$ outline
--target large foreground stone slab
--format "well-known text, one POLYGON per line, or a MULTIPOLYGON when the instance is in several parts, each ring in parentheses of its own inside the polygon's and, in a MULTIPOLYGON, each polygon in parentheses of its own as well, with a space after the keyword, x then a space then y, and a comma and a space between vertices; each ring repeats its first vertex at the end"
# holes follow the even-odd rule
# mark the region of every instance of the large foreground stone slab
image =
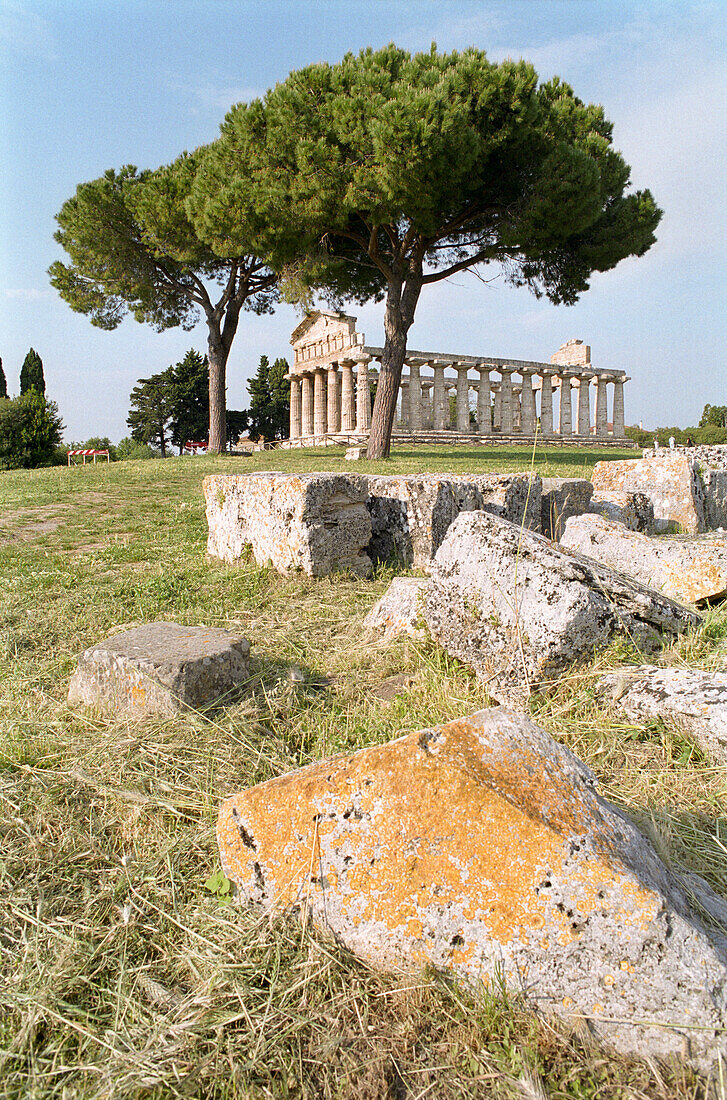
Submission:
POLYGON ((580 515, 589 510, 593 492, 593 485, 587 479, 575 478, 542 478, 541 514, 541 533, 550 539, 558 541, 562 535, 566 522, 571 516, 580 515))
POLYGON ((209 554, 231 563, 241 558, 249 545, 258 564, 270 563, 283 574, 301 570, 311 576, 323 576, 336 571, 351 571, 359 575, 369 575, 372 563, 364 551, 371 539, 371 521, 367 507, 367 479, 361 476, 324 473, 293 475, 268 472, 245 475, 210 475, 203 481, 209 531, 207 550, 209 554))
POLYGON ((619 570, 674 599, 695 603, 727 596, 727 535, 712 534, 690 537, 651 537, 627 529, 622 525, 595 515, 581 515, 568 520, 561 542, 562 546, 588 556, 619 570))
MULTIPOLYGON (((450 969, 467 981, 489 983, 503 973, 508 986, 522 989, 534 1007, 572 1019, 585 1017, 599 1037, 623 1051, 652 1055, 687 1054, 700 1069, 708 1069, 727 1048, 721 1029, 727 1024, 727 970, 724 937, 709 933, 691 910, 683 889, 628 818, 596 793, 594 776, 575 756, 522 715, 496 708, 350 755, 335 757, 235 795, 222 804, 217 827, 224 873, 237 884, 243 896, 271 910, 297 905, 375 967, 414 969, 427 964, 450 969)), ((701 879, 697 881, 699 899, 716 921, 724 918, 727 908, 701 879)))
POLYGON ((680 531, 691 535, 706 530, 705 491, 696 462, 686 456, 675 451, 665 451, 641 459, 621 461, 601 461, 596 464, 592 477, 595 498, 607 499, 613 491, 643 492, 652 501, 656 527, 658 532, 680 531))
POLYGON ((727 672, 706 672, 699 670, 676 668, 662 668, 647 665, 624 668, 605 675, 597 682, 598 693, 612 700, 632 719, 638 722, 647 722, 656 718, 670 718, 691 734, 706 754, 713 759, 722 762, 727 761, 727 672))
POLYGON ((565 551, 545 539, 485 512, 461 514, 453 524, 435 559, 423 606, 424 619, 433 637, 451 654, 468 663, 484 681, 489 694, 501 702, 521 705, 539 685, 558 676, 578 660, 587 658, 617 635, 626 636, 647 653, 661 645, 665 635, 677 633, 700 621, 694 612, 620 573, 579 554, 565 551))
POLYGON ((97 706, 104 710, 126 710, 172 715, 185 708, 198 709, 212 704, 245 681, 249 674, 249 643, 243 638, 221 629, 201 627, 187 627, 165 621, 145 625, 110 637, 88 649, 79 657, 78 666, 70 679, 68 702, 97 706))
POLYGON ((372 537, 368 552, 373 561, 395 561, 427 571, 452 522, 462 512, 484 510, 534 530, 540 530, 541 479, 536 475, 514 473, 464 476, 449 474, 431 474, 392 476, 372 475, 368 477, 370 511, 372 522, 372 537))
POLYGON ((422 613, 422 603, 429 581, 416 578, 399 577, 394 579, 386 593, 377 602, 364 620, 364 628, 367 632, 380 635, 387 642, 403 634, 416 638, 426 636, 427 632, 423 624, 422 613))

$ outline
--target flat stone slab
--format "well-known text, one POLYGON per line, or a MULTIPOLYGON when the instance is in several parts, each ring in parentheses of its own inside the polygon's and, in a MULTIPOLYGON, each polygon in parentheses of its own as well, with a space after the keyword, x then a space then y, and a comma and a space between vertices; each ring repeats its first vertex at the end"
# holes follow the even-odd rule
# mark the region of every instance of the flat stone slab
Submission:
POLYGON ((709 757, 720 762, 727 762, 727 672, 715 672, 678 668, 663 668, 647 665, 624 668, 601 677, 596 686, 598 694, 613 701, 628 717, 638 722, 647 722, 656 718, 670 718, 692 735, 699 746, 709 757))
POLYGON ((210 555, 232 563, 242 558, 249 546, 259 566, 270 562, 276 570, 284 574, 301 571, 311 576, 324 576, 336 571, 348 571, 365 576, 371 572, 371 561, 365 552, 371 538, 371 521, 367 505, 368 490, 366 478, 356 474, 315 473, 298 475, 268 472, 245 475, 210 475, 203 481, 209 532, 207 550, 210 555))
POLYGON ((583 515, 568 519, 561 542, 562 546, 588 556, 624 573, 674 599, 694 603, 727 597, 727 536, 715 534, 686 537, 663 536, 655 538, 627 529, 622 525, 595 515, 583 515))
POLYGON ((588 512, 593 494, 593 485, 587 479, 551 478, 542 478, 541 512, 541 533, 551 540, 559 541, 568 518, 588 512))
POLYGON ((455 520, 436 556, 423 605, 424 618, 432 636, 451 654, 473 667, 493 699, 512 705, 522 705, 543 682, 555 679, 577 661, 587 659, 617 636, 626 636, 645 653, 660 647, 666 635, 676 634, 701 621, 695 612, 617 571, 584 556, 564 550, 542 537, 484 512, 462 514, 455 520))
POLYGON ((384 640, 389 641, 403 634, 416 638, 428 635, 422 619, 422 604, 428 581, 417 578, 400 577, 393 580, 388 590, 374 606, 364 620, 364 629, 371 633, 381 635, 384 640))
POLYGON ((110 637, 88 649, 79 657, 78 666, 70 681, 68 699, 70 703, 81 703, 107 710, 127 710, 171 715, 188 708, 199 709, 214 703, 246 680, 249 675, 249 641, 222 629, 201 627, 187 627, 165 621, 148 624, 110 637))
POLYGON ((705 490, 695 461, 675 451, 665 451, 655 455, 648 455, 640 459, 620 461, 603 461, 596 463, 592 477, 595 498, 608 499, 613 491, 643 492, 652 501, 657 532, 680 532, 693 535, 706 529, 705 490))
MULTIPOLYGON (((625 814, 598 794, 594 777, 581 761, 522 714, 495 707, 391 742, 317 763, 227 798, 220 810, 217 831, 223 869, 244 897, 270 911, 298 907, 373 966, 390 969, 446 968, 476 986, 504 979, 509 987, 522 990, 534 1008, 573 1020, 586 1018, 597 1036, 622 1051, 652 1056, 687 1055, 699 1069, 708 1070, 727 1049, 723 1028, 727 1022, 727 955, 724 936, 708 931, 692 909, 680 883, 625 814)), ((714 920, 724 922, 727 907, 702 880, 690 875, 690 886, 714 920)))

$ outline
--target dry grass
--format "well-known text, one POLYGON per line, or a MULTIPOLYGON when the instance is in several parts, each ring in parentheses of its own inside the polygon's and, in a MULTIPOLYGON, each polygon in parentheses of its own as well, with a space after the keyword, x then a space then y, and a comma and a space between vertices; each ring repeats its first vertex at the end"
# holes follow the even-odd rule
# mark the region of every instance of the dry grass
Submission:
MULTIPOLYGON (((360 641, 360 620, 390 580, 384 569, 372 581, 283 579, 250 563, 234 569, 204 561, 205 526, 200 487, 202 473, 231 467, 229 460, 207 459, 1 475, 2 527, 42 522, 36 510, 52 509, 60 525, 0 546, 0 1098, 240 1097, 353 1098, 521 1097, 725 1100, 725 1085, 700 1080, 688 1070, 615 1057, 592 1045, 588 1034, 536 1019, 506 995, 475 997, 434 974, 382 975, 290 919, 268 920, 205 887, 218 866, 213 824, 223 795, 336 751, 368 744, 477 709, 487 701, 475 677, 432 645, 403 641, 371 646, 360 641), (248 690, 222 710, 164 721, 103 718, 64 701, 75 654, 107 632, 157 618, 238 628, 252 639, 256 660, 248 690)), ((591 765, 609 796, 627 808, 654 837, 672 867, 699 870, 727 897, 727 795, 724 770, 703 759, 677 730, 659 723, 637 728, 593 700, 594 672, 631 658, 616 648, 533 703, 538 720, 591 765)), ((727 617, 713 611, 707 632, 676 645, 663 659, 713 667, 723 660, 727 617)), ((288 456, 263 455, 272 467, 288 456)))

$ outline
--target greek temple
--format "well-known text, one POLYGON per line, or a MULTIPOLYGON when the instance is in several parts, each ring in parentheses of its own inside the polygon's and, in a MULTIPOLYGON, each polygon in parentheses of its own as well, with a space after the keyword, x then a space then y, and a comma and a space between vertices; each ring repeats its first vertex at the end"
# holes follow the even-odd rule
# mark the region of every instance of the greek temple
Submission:
MULTIPOLYGON (((594 368, 590 361, 590 347, 579 340, 569 340, 546 362, 415 351, 407 351, 401 382, 393 439, 425 442, 525 442, 545 438, 607 444, 624 442, 624 372, 594 368)), ((366 345, 364 334, 355 331, 356 317, 320 310, 308 314, 292 333, 293 364, 288 377, 291 386, 289 447, 362 442, 368 437, 371 420, 371 386, 378 374, 371 361, 380 362, 384 348, 366 345)))

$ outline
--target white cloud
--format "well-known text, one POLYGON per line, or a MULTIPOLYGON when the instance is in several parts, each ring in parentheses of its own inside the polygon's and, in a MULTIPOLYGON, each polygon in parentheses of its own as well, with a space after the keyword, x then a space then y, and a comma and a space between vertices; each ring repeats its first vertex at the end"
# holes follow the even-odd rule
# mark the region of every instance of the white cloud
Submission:
POLYGON ((253 99, 262 97, 265 93, 266 89, 230 84, 208 80, 195 83, 175 76, 170 76, 167 81, 168 87, 173 91, 186 93, 190 98, 205 108, 226 111, 239 102, 248 102, 253 99))
POLYGON ((28 302, 36 301, 48 298, 52 296, 52 291, 48 290, 41 290, 34 288, 5 288, 4 293, 7 298, 28 302))
POLYGON ((0 42, 7 50, 17 53, 31 53, 36 57, 41 56, 50 61, 57 60, 57 52, 50 22, 31 10, 18 0, 0 0, 0 42))

